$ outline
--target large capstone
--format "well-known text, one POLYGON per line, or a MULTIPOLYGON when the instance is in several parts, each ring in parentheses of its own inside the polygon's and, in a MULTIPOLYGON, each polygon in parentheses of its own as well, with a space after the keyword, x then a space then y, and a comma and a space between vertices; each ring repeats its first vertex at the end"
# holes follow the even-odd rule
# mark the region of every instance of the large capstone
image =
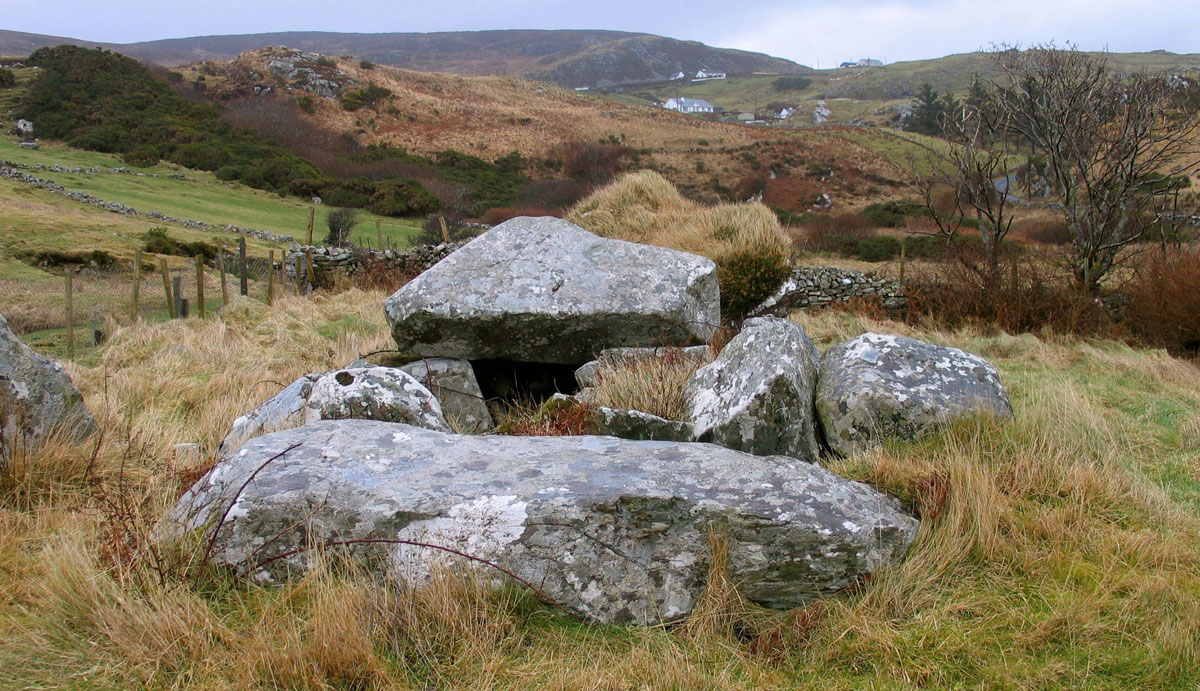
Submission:
POLYGON ((602 349, 615 346, 682 345, 708 341, 719 322, 719 297, 715 265, 706 258, 673 250, 600 237, 561 219, 520 217, 496 226, 409 282, 386 301, 385 313, 399 350, 413 355, 573 364, 586 362, 602 349))
POLYGON ((813 404, 820 355, 802 327, 785 319, 762 317, 746 321, 741 332, 728 343, 713 362, 697 370, 688 381, 686 391, 690 405, 695 438, 759 455, 784 454, 810 463, 818 460, 817 424, 813 404))
POLYGON ((95 421, 85 406, 81 395, 59 363, 37 353, 20 341, 9 327, 5 318, 0 314, 0 467, 6 463, 13 446, 20 444, 30 449, 36 446, 52 433, 63 434, 67 439, 83 440, 96 431, 95 421))
POLYGON ((826 441, 832 450, 845 456, 878 446, 885 439, 913 440, 926 436, 944 425, 982 411, 1004 418, 1012 417, 1011 405, 996 368, 984 359, 956 348, 939 346, 900 336, 867 333, 830 349, 824 355, 817 389, 816 406, 826 441))
POLYGON ((256 438, 225 458, 184 496, 159 526, 167 537, 193 530, 216 531, 213 558, 268 583, 308 569, 316 562, 306 547, 335 544, 372 569, 420 584, 436 568, 479 568, 495 577, 499 572, 429 545, 456 550, 506 569, 581 616, 597 622, 650 624, 684 617, 695 605, 711 562, 710 537, 713 530, 728 536, 728 571, 746 598, 769 607, 791 608, 844 588, 905 552, 919 523, 890 498, 863 484, 845 480, 818 466, 783 457, 758 457, 708 444, 620 440, 612 437, 525 437, 452 435, 401 424, 359 420, 320 422, 256 438), (416 544, 382 543, 378 540, 401 540, 416 544))

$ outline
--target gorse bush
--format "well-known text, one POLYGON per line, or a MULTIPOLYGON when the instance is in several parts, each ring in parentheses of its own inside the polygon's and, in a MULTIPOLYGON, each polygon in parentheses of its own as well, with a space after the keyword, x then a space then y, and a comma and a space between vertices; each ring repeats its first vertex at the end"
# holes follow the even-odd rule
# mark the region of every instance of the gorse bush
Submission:
POLYGON ((212 262, 217 258, 219 250, 216 245, 201 241, 185 242, 169 236, 166 228, 162 227, 152 228, 146 232, 143 248, 146 252, 163 255, 187 257, 202 256, 206 262, 212 262))
POLYGON ((686 199, 663 176, 651 171, 641 171, 625 175, 577 204, 567 216, 569 220, 599 235, 686 251, 708 257, 717 264, 723 302, 724 314, 732 320, 743 316, 752 295, 771 295, 783 281, 791 254, 791 242, 772 211, 762 204, 724 204, 706 208, 686 199))
POLYGON ((291 179, 319 175, 310 163, 253 134, 233 127, 222 120, 216 108, 192 102, 177 95, 165 82, 157 80, 146 66, 119 54, 64 45, 39 49, 30 56, 30 64, 40 67, 18 105, 18 116, 36 122, 40 136, 62 140, 72 146, 102 152, 128 154, 130 164, 149 165, 163 159, 191 168, 217 172, 220 179, 240 181, 250 186, 273 191, 288 191, 291 179))
POLYGON ((342 94, 340 99, 343 110, 354 111, 364 108, 375 108, 380 102, 392 98, 391 90, 373 83, 364 88, 349 90, 342 94))
POLYGON ((750 251, 729 255, 718 267, 718 280, 721 287, 721 305, 723 318, 728 321, 743 317, 773 294, 790 274, 790 265, 777 254, 762 254, 750 251))

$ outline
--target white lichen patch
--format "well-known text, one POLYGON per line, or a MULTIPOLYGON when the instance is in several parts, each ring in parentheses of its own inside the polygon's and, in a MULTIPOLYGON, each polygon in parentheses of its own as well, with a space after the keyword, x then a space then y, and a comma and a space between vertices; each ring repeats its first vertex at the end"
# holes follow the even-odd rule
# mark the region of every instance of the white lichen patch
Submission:
POLYGON ((504 553, 506 546, 520 539, 525 530, 528 503, 513 496, 482 496, 477 498, 451 506, 443 516, 411 523, 398 532, 396 538, 436 546, 398 545, 393 554, 394 563, 398 575, 410 583, 417 584, 425 582, 436 565, 466 566, 469 562, 446 550, 452 550, 482 559, 491 560, 504 553))

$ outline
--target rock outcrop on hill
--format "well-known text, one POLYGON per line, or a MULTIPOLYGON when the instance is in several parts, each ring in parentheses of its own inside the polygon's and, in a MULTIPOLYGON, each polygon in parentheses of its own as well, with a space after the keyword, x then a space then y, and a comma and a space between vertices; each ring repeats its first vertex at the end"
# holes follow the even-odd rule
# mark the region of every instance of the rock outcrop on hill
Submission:
POLYGON ((757 457, 708 444, 628 441, 607 437, 523 437, 451 435, 401 424, 359 420, 322 421, 255 439, 225 458, 183 497, 167 520, 176 529, 216 529, 215 560, 267 582, 312 565, 310 547, 333 541, 382 574, 421 584, 436 565, 454 570, 476 568, 499 579, 500 572, 480 565, 482 559, 513 573, 571 611, 596 622, 651 624, 678 619, 690 613, 704 584, 711 558, 710 531, 716 529, 728 537, 728 570, 745 598, 768 607, 791 608, 846 587, 906 550, 919 523, 891 499, 863 484, 844 480, 818 466, 782 457, 757 457), (350 544, 364 539, 398 541, 350 544), (471 561, 449 551, 472 555, 471 561))
POLYGON ((711 260, 679 251, 602 238, 561 219, 520 217, 506 222, 481 235, 404 286, 386 301, 385 313, 400 352, 421 356, 441 356, 472 360, 495 358, 524 362, 582 364, 604 349, 613 347, 706 342, 720 321, 716 268, 711 260))
POLYGON ((37 353, 20 341, 9 327, 6 319, 0 314, 0 467, 6 463, 14 446, 21 445, 30 448, 37 446, 51 433, 60 433, 77 440, 85 439, 96 431, 96 423, 84 404, 82 396, 59 363, 37 353))

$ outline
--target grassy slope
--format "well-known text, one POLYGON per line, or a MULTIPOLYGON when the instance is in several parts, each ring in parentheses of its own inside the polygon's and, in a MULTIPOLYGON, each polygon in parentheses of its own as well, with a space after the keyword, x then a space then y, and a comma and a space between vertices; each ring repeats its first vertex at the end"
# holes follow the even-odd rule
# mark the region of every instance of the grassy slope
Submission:
MULTIPOLYGON (((822 347, 867 330, 905 333, 981 353, 999 366, 1017 413, 1013 423, 971 422, 925 443, 900 445, 831 466, 840 474, 874 483, 916 505, 926 520, 907 561, 881 572, 858 590, 789 614, 753 615, 726 598, 707 600, 710 617, 678 630, 581 626, 521 598, 483 596, 450 582, 421 593, 385 593, 350 576, 322 573, 280 590, 210 579, 193 581, 170 569, 161 584, 143 556, 112 566, 104 512, 75 512, 93 491, 81 478, 91 448, 51 447, 22 465, 0 502, 0 686, 96 686, 308 687, 735 688, 990 687, 1191 688, 1200 683, 1200 470, 1200 372, 1194 365, 1111 343, 963 333, 915 332, 901 325, 828 313, 798 317, 822 347)), ((140 441, 124 461, 136 525, 146 526, 176 494, 183 470, 200 461, 171 460, 171 444, 192 440, 211 450, 233 416, 266 397, 299 373, 336 366, 389 341, 380 307, 384 293, 351 293, 316 300, 288 299, 275 311, 241 302, 221 320, 141 326, 117 332, 94 366, 72 370, 107 429, 125 429, 140 441)), ((95 464, 112 481, 122 461, 118 445, 104 445, 95 464)))
MULTIPOLYGON (((55 181, 69 189, 83 190, 101 199, 123 203, 142 211, 158 211, 174 217, 203 221, 215 225, 233 224, 288 235, 303 241, 310 204, 294 197, 282 197, 234 183, 221 182, 208 172, 188 170, 167 162, 150 168, 130 168, 147 176, 103 173, 90 175, 31 170, 26 172, 55 181), (167 178, 168 174, 185 174, 188 180, 167 178), (149 177, 153 172, 164 177, 149 177)), ((96 166, 107 169, 123 166, 119 156, 72 149, 53 142, 43 142, 40 150, 21 149, 11 138, 0 138, 0 159, 31 165, 79 167, 85 169, 96 166)), ((384 234, 395 243, 405 245, 419 225, 413 220, 381 217, 365 213, 354 234, 375 236, 374 221, 379 218, 384 234)), ((318 213, 315 234, 323 235, 322 213, 318 213)))

